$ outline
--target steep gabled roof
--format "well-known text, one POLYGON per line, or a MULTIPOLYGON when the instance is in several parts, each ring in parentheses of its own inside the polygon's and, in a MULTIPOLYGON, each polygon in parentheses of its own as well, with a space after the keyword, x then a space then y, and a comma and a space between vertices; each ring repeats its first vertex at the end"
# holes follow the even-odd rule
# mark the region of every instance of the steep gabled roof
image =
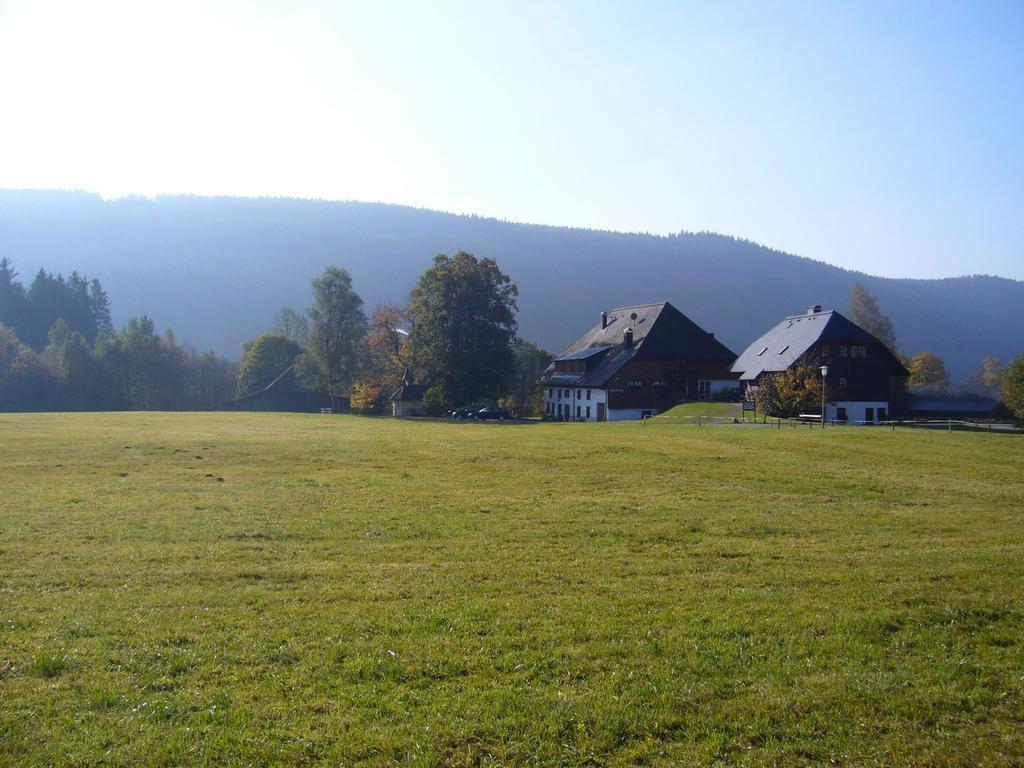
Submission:
POLYGON ((732 372, 741 374, 741 380, 748 381, 756 379, 761 373, 785 371, 815 344, 869 344, 877 346, 887 358, 894 375, 907 375, 906 371, 900 362, 882 342, 835 310, 821 311, 820 307, 809 309, 807 313, 788 316, 746 348, 732 366, 732 372))
POLYGON ((270 379, 269 383, 235 399, 225 402, 224 405, 230 405, 237 406, 255 399, 264 394, 280 388, 299 388, 294 369, 294 364, 291 364, 280 373, 270 379))
POLYGON ((543 375, 542 382, 556 385, 601 387, 631 360, 668 360, 730 363, 735 357, 734 353, 669 303, 657 303, 617 308, 608 313, 604 328, 600 322, 563 351, 555 361, 589 359, 599 355, 604 355, 587 373, 555 372, 554 362, 543 375), (624 331, 628 328, 633 330, 633 344, 628 349, 624 343, 624 331))
POLYGON ((426 385, 403 383, 391 396, 388 400, 395 401, 422 401, 425 393, 429 387, 426 385))

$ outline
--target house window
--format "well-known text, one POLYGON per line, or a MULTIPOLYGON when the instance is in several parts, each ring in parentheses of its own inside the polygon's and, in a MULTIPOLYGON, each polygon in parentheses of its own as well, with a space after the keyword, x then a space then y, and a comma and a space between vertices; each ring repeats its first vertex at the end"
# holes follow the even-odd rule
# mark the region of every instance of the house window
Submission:
POLYGON ((564 395, 566 399, 570 398, 570 391, 569 389, 565 389, 564 391, 564 395))
POLYGON ((866 346, 860 345, 856 345, 851 347, 851 357, 857 357, 866 358, 866 346))
POLYGON ((550 388, 548 388, 547 393, 548 398, 552 397, 552 389, 550 388))
POLYGON ((578 399, 582 399, 582 395, 581 390, 577 390, 576 393, 576 398, 578 399))
POLYGON ((662 389, 668 389, 670 386, 670 382, 661 380, 657 380, 652 382, 652 387, 662 389))
POLYGON ((561 400, 562 398, 562 391, 560 388, 558 391, 558 400, 561 400))
POLYGON ((844 391, 847 387, 847 378, 845 377, 840 377, 839 382, 839 388, 844 391))
POLYGON ((888 419, 887 409, 884 407, 879 407, 877 411, 877 417, 879 421, 887 421, 888 419))
POLYGON ((591 408, 588 404, 588 406, 586 406, 586 418, 589 419, 591 418, 591 408))
POLYGON ((870 407, 865 409, 865 422, 874 422, 874 407, 870 407))
POLYGON ((710 380, 698 380, 698 395, 701 397, 709 397, 711 389, 711 384, 710 380))
POLYGON ((589 401, 591 398, 591 391, 593 390, 588 389, 586 392, 586 399, 589 401))
POLYGON ((627 380, 625 384, 627 389, 638 389, 642 387, 642 382, 638 380, 627 380))
POLYGON ((576 408, 576 416, 578 419, 581 415, 581 406, 577 405, 576 408))
POLYGON ((827 345, 822 345, 821 348, 821 355, 825 357, 829 356, 829 346, 827 345))
POLYGON ((848 347, 845 345, 840 345, 839 349, 840 351, 840 356, 844 358, 848 356, 848 347))
POLYGON ((836 414, 836 419, 843 422, 847 421, 847 412, 845 407, 837 407, 836 414))

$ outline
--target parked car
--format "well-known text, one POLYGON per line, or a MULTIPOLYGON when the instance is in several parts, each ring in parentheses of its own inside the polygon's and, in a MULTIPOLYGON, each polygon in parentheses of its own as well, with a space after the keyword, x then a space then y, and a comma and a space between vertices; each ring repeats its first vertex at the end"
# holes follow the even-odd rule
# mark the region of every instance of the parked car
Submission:
POLYGON ((473 418, 478 411, 485 406, 477 405, 466 405, 455 408, 448 415, 452 418, 460 418, 462 419, 473 418))
POLYGON ((511 413, 508 409, 498 407, 488 406, 477 411, 473 418, 480 420, 495 420, 502 421, 511 418, 511 413))

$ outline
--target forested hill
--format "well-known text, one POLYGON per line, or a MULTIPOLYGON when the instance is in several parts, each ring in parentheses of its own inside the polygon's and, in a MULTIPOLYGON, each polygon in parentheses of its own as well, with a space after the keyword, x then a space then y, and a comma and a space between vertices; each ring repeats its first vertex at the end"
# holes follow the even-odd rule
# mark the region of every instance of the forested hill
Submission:
POLYGON ((310 282, 328 263, 347 267, 368 308, 381 301, 404 302, 413 283, 436 253, 462 250, 494 258, 519 286, 520 335, 556 351, 591 326, 602 309, 667 299, 738 352, 778 319, 814 303, 845 310, 853 282, 862 282, 893 320, 901 352, 935 351, 945 359, 951 375, 958 380, 989 354, 1008 360, 1024 350, 1024 282, 984 276, 919 281, 874 278, 718 234, 686 233, 667 237, 520 224, 381 204, 280 199, 169 197, 107 201, 85 192, 0 191, 0 254, 10 257, 26 282, 39 267, 68 274, 75 269, 100 279, 109 296, 115 325, 145 313, 198 347, 237 357, 242 343, 268 328, 276 311, 285 304, 303 310, 310 302, 310 282))

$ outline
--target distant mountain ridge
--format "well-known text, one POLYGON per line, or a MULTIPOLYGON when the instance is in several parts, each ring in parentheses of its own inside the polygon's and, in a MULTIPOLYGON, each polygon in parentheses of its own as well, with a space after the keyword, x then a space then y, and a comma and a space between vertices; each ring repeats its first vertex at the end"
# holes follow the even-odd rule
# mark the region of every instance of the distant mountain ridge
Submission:
POLYGON ((1024 351, 1024 282, 981 275, 934 280, 894 279, 869 276, 727 236, 704 232, 662 236, 524 224, 384 204, 271 198, 213 198, 178 196, 108 200, 89 192, 0 190, 0 255, 10 256, 27 284, 39 267, 67 274, 74 269, 101 280, 110 297, 116 326, 145 312, 195 346, 237 358, 242 343, 267 329, 280 306, 304 309, 310 302, 310 282, 328 263, 347 267, 369 310, 380 301, 404 302, 414 282, 436 253, 462 250, 494 258, 519 286, 520 336, 557 351, 592 325, 603 308, 667 300, 738 352, 783 317, 815 303, 845 311, 852 283, 862 281, 893 321, 901 351, 910 354, 926 349, 942 355, 953 378, 960 379, 989 354, 1008 360, 1024 351))

